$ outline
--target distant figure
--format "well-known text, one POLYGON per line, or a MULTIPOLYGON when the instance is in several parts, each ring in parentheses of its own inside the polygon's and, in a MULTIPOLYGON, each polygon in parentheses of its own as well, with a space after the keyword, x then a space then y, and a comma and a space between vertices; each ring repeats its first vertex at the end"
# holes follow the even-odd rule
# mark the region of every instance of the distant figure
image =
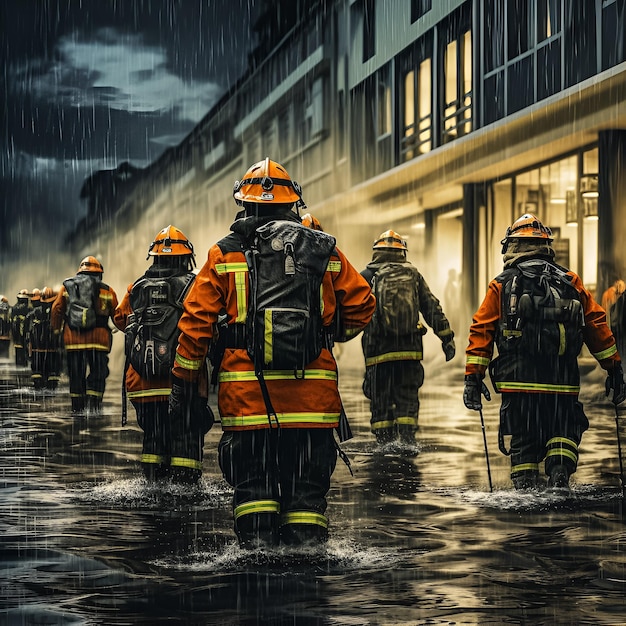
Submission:
POLYGON ((51 323, 51 317, 52 307, 57 295, 50 287, 44 287, 42 291, 38 289, 34 290, 32 298, 33 308, 27 317, 27 328, 31 357, 31 365, 33 386, 37 390, 43 389, 56 390, 60 378, 61 366, 60 335, 52 330, 51 323))
POLYGON ((14 348, 16 366, 26 366, 28 363, 28 343, 26 323, 26 317, 32 308, 30 300, 30 295, 26 289, 22 289, 17 295, 17 301, 13 306, 11 310, 11 329, 14 348))
POLYGON ((626 283, 621 279, 616 279, 610 287, 605 290, 602 296, 601 303, 602 308, 605 310, 607 317, 607 322, 611 328, 613 328, 611 320, 611 309, 615 304, 620 296, 626 291, 626 283))
POLYGON ((111 349, 112 335, 108 323, 118 304, 117 296, 113 289, 102 281, 103 267, 99 260, 92 256, 87 256, 81 262, 75 276, 65 280, 52 307, 51 322, 53 330, 59 333, 63 330, 63 339, 66 352, 69 378, 69 388, 73 414, 81 413, 87 408, 90 413, 100 413, 108 373, 108 355, 111 349))
POLYGON ((455 269, 449 269, 447 282, 444 288, 443 298, 444 308, 451 327, 455 332, 459 333, 460 317, 461 283, 460 276, 455 269))
MULTIPOLYGON (((198 397, 192 414, 182 414, 172 421, 168 414, 169 398, 171 390, 171 374, 179 333, 177 325, 183 310, 183 302, 195 278, 193 271, 195 254, 192 244, 182 232, 174 226, 170 225, 158 232, 148 250, 148 259, 152 257, 153 263, 142 276, 129 286, 114 315, 114 324, 125 333, 125 389, 137 415, 137 420, 144 434, 141 463, 144 474, 149 481, 171 478, 176 482, 195 483, 201 477, 204 437, 213 424, 213 414, 207 406, 207 398, 198 397)), ((126 410, 124 401, 122 423, 125 423, 126 410)))
POLYGON ((361 273, 371 286, 377 300, 375 314, 361 337, 366 368, 363 389, 365 395, 370 401, 371 429, 379 443, 387 443, 397 438, 406 443, 413 443, 418 426, 419 401, 418 394, 424 380, 422 335, 427 331, 420 321, 420 314, 441 341, 446 361, 450 361, 455 355, 454 334, 437 298, 433 295, 422 275, 407 259, 407 242, 391 229, 382 233, 374 242, 372 260, 361 273))
POLYGON ((515 489, 537 488, 546 484, 540 478, 539 466, 543 461, 549 487, 569 491, 569 478, 577 469, 580 441, 589 424, 579 400, 580 378, 577 358, 584 342, 607 373, 606 394, 613 390, 613 403, 618 406, 626 397, 626 391, 620 358, 603 310, 575 273, 555 264, 552 232, 533 215, 525 213, 509 227, 502 242, 504 269, 489 285, 485 298, 472 319, 466 356, 464 403, 468 409, 478 411, 482 409, 481 395, 491 398, 483 379, 488 367, 495 390, 502 395, 499 436, 501 452, 511 456, 511 478, 515 489), (511 435, 510 450, 505 450, 504 435, 511 435), (499 355, 492 361, 495 346, 499 355))
POLYGON ((11 337, 11 308, 8 300, 5 295, 0 295, 0 357, 9 357, 9 352, 11 337))

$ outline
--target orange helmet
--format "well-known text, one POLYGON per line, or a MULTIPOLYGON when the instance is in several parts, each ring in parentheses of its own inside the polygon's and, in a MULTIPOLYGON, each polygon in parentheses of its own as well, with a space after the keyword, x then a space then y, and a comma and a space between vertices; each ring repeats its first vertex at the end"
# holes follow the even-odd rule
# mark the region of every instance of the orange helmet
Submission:
POLYGON ((159 232, 155 237, 149 248, 147 260, 151 256, 184 256, 188 255, 195 256, 193 246, 184 233, 174 226, 168 225, 159 232))
POLYGON ((406 240, 404 239, 393 230, 387 230, 380 235, 375 241, 372 249, 397 249, 407 251, 408 249, 406 240))
POLYGON ((35 301, 39 301, 41 298, 41 292, 38 288, 34 288, 31 294, 31 300, 35 301))
POLYGON ((291 179, 284 166, 267 158, 254 164, 250 167, 241 180, 234 183, 233 196, 237 204, 241 205, 245 202, 279 204, 292 204, 302 201, 302 191, 300 185, 291 179))
POLYGON ((86 256, 80 263, 77 273, 103 273, 103 267, 101 263, 93 256, 86 256))
POLYGON ((323 231, 321 224, 318 219, 309 213, 307 213, 302 216, 301 221, 304 226, 314 229, 314 230, 323 231))
POLYGON ((29 296, 28 291, 25 289, 23 289, 18 292, 17 297, 19 299, 27 299, 29 296))
POLYGON ((2 295, 0 295, 0 302, 1 302, 5 303, 9 301, 8 300, 6 296, 2 295))
POLYGON ((55 292, 51 287, 45 286, 42 291, 41 294, 41 299, 44 301, 49 301, 57 297, 55 292))
POLYGON ((538 240, 546 240, 547 243, 551 243, 553 240, 552 232, 550 228, 543 225, 536 216, 526 213, 517 219, 511 226, 507 228, 506 234, 501 243, 503 246, 502 251, 503 255, 507 250, 508 244, 512 239, 519 239, 524 238, 538 240))

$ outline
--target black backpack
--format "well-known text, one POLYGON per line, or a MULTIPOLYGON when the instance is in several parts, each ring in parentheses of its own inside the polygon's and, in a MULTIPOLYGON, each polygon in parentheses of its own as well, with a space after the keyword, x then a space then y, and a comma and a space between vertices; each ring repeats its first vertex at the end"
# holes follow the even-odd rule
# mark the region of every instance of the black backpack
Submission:
POLYGON ((249 272, 250 296, 246 324, 247 350, 258 375, 263 369, 303 371, 305 367, 319 356, 324 345, 321 304, 321 285, 336 242, 335 238, 323 232, 314 230, 296 222, 285 220, 276 220, 259 227, 250 245, 245 251, 249 272))
POLYGON ((174 361, 179 333, 178 324, 183 311, 183 301, 195 277, 194 273, 178 276, 158 278, 144 276, 134 283, 129 294, 129 300, 133 313, 129 316, 125 334, 125 351, 127 361, 140 376, 146 379, 169 377, 174 361))
POLYGON ((63 282, 69 297, 69 301, 66 316, 69 327, 75 330, 89 330, 95 327, 97 322, 96 307, 96 300, 99 296, 100 287, 105 285, 97 277, 87 274, 78 274, 75 276, 67 279, 63 282))
POLYGON ((28 317, 29 323, 29 341, 32 348, 37 349, 49 349, 58 346, 58 335, 55 335, 51 327, 51 316, 52 302, 47 302, 35 307, 28 317))
POLYGON ((517 264, 503 284, 502 293, 502 314, 498 347, 500 351, 512 348, 531 357, 541 358, 558 356, 574 358, 578 356, 583 344, 582 331, 584 324, 584 314, 578 292, 565 270, 545 260, 534 259, 517 264))
POLYGON ((391 262, 385 264, 377 270, 372 279, 372 290, 376 298, 376 310, 366 332, 376 336, 391 336, 398 337, 414 335, 420 328, 419 285, 419 274, 416 268, 408 263, 397 263, 391 262))

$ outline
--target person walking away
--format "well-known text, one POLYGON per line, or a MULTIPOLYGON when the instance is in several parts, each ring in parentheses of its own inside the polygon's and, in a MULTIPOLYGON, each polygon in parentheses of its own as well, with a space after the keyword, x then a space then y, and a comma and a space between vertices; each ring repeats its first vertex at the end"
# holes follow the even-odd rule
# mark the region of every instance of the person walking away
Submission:
POLYGON ((175 416, 193 396, 196 377, 218 332, 223 349, 218 376, 218 405, 223 432, 218 451, 218 460, 226 481, 234 487, 233 510, 235 532, 242 548, 326 541, 328 535, 327 496, 338 453, 332 430, 339 427, 342 410, 337 377, 337 366, 331 350, 333 340, 344 341, 357 335, 369 321, 376 305, 369 286, 336 246, 334 237, 301 224, 298 209, 303 205, 301 188, 280 164, 266 158, 250 167, 232 191, 236 203, 242 208, 231 227, 231 233, 212 246, 185 303, 179 326, 181 331, 174 367, 170 410, 175 416))
POLYGON ((511 478, 515 489, 537 488, 546 484, 540 477, 540 465, 543 461, 549 487, 568 490, 570 477, 578 468, 580 439, 590 425, 579 400, 580 377, 577 359, 584 342, 607 374, 606 393, 613 391, 612 401, 616 406, 625 400, 626 394, 621 363, 614 338, 606 322, 606 314, 575 273, 554 263, 553 233, 532 214, 524 214, 509 227, 502 243, 504 270, 490 282, 484 300, 472 319, 466 356, 464 403, 469 410, 482 410, 481 394, 489 399, 489 392, 483 381, 487 367, 495 390, 502 395, 499 432, 500 451, 511 457, 511 478), (504 444, 504 436, 511 435, 509 451, 504 444), (495 345, 499 355, 492 360, 495 345))
POLYGON ((34 309, 27 315, 27 324, 29 343, 31 354, 31 365, 33 385, 36 390, 44 389, 56 390, 60 379, 61 368, 60 335, 52 330, 51 321, 52 306, 57 295, 52 288, 46 286, 41 290, 34 290, 32 300, 34 309))
POLYGON ((28 291, 23 288, 17 295, 17 300, 11 310, 11 330, 13 343, 14 347, 15 361, 16 366, 20 367, 28 365, 28 351, 26 325, 26 317, 32 308, 28 291))
POLYGON ((83 258, 75 276, 65 280, 52 306, 51 323, 53 331, 60 333, 63 329, 63 340, 66 352, 72 413, 80 413, 87 409, 92 413, 100 413, 107 378, 109 373, 108 362, 112 341, 112 334, 108 323, 118 304, 117 296, 114 290, 102 281, 103 267, 98 259, 91 255, 83 258))
POLYGON ((612 308, 620 297, 626 290, 626 283, 621 279, 617 279, 603 292, 601 300, 601 305, 607 316, 607 323, 613 332, 615 332, 613 327, 612 318, 612 308))
POLYGON ((0 295, 0 358, 5 358, 9 356, 10 343, 11 339, 11 308, 8 300, 5 295, 0 295))
POLYGON ((455 355, 454 334, 437 298, 433 294, 421 273, 407 259, 407 242, 393 230, 386 230, 374 241, 372 260, 361 273, 371 286, 376 299, 376 312, 362 335, 362 345, 366 368, 362 391, 370 401, 371 429, 378 443, 384 444, 398 439, 404 443, 413 444, 418 426, 419 400, 418 394, 424 380, 422 336, 427 331, 420 320, 420 314, 441 341, 446 361, 450 361, 455 355))
MULTIPOLYGON (((153 263, 142 276, 129 286, 115 312, 113 320, 116 326, 125 333, 125 350, 126 360, 124 382, 126 394, 135 409, 138 423, 143 431, 143 443, 141 465, 147 481, 171 478, 176 482, 192 483, 197 481, 201 474, 204 437, 213 423, 213 416, 204 397, 204 408, 200 405, 195 413, 171 424, 168 412, 171 383, 171 374, 179 333, 177 325, 183 310, 183 302, 194 280, 195 256, 193 246, 184 233, 171 224, 159 231, 149 246, 147 260, 152 259, 153 263)), ((123 412, 123 425, 126 411, 124 401, 123 412)))

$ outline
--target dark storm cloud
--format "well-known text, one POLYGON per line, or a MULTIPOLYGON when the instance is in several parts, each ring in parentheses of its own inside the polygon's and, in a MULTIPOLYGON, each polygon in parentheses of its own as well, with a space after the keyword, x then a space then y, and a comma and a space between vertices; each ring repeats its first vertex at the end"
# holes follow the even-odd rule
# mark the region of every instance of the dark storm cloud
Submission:
POLYGON ((84 211, 77 196, 84 178, 99 169, 115 167, 126 160, 141 168, 157 158, 165 148, 178 144, 245 69, 250 43, 249 23, 255 0, 21 0, 17 2, 0 2, 2 77, 5 106, 2 113, 3 149, 0 159, 0 190, 5 228, 0 236, 0 255, 24 247, 44 232, 45 242, 73 225, 84 211))

